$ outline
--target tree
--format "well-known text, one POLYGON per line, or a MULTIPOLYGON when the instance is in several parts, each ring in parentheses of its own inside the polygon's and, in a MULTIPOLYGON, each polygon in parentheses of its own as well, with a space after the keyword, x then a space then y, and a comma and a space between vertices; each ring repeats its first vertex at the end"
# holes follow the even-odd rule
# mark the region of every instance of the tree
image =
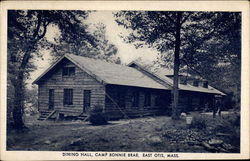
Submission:
POLYGON ((122 11, 124 12, 119 12, 114 15, 117 17, 116 21, 119 25, 123 25, 127 30, 128 28, 133 30, 131 34, 127 38, 127 42, 132 43, 136 43, 136 46, 139 47, 146 45, 150 47, 156 48, 160 53, 164 53, 168 50, 172 50, 174 54, 174 73, 173 88, 172 92, 173 96, 172 115, 172 119, 179 119, 178 110, 178 94, 179 96, 178 87, 178 77, 180 61, 179 56, 180 56, 181 40, 181 33, 183 25, 186 22, 190 15, 190 13, 186 12, 161 12, 145 11, 139 12, 135 11, 129 12, 131 11, 122 11))
POLYGON ((80 37, 84 37, 85 42, 90 44, 90 45, 94 46, 94 37, 86 31, 86 26, 81 22, 88 17, 88 12, 82 11, 64 11, 42 10, 9 10, 8 13, 8 82, 9 86, 14 87, 13 91, 7 91, 14 94, 13 99, 13 107, 11 107, 12 111, 14 124, 14 128, 18 129, 22 129, 25 127, 22 118, 24 106, 24 93, 25 81, 28 77, 30 71, 35 69, 35 67, 31 60, 32 58, 41 56, 41 53, 39 53, 39 49, 43 48, 47 48, 51 47, 49 42, 45 38, 49 24, 54 24, 58 26, 62 34, 61 38, 74 41, 74 40, 80 37))
POLYGON ((93 37, 94 37, 93 41, 95 45, 95 48, 84 39, 86 38, 82 36, 77 38, 77 40, 72 41, 73 38, 69 38, 67 35, 66 39, 62 37, 55 38, 57 43, 53 44, 52 51, 53 55, 56 57, 59 55, 63 55, 66 53, 72 53, 74 54, 92 58, 96 58, 106 60, 106 61, 120 64, 120 58, 116 55, 118 51, 117 47, 108 40, 106 36, 106 27, 103 23, 99 23, 94 25, 94 28, 92 32, 90 32, 93 37))
POLYGON ((88 25, 85 24, 85 20, 91 11, 65 10, 66 11, 58 10, 9 10, 8 13, 8 116, 10 116, 10 110, 13 114, 14 128, 18 129, 22 129, 24 125, 22 118, 24 106, 25 84, 25 80, 29 78, 29 74, 31 71, 36 69, 36 67, 33 63, 33 58, 41 57, 42 53, 41 50, 50 50, 53 57, 57 57, 66 53, 69 53, 91 57, 97 57, 113 62, 120 63, 120 59, 116 57, 117 48, 106 39, 106 32, 104 24, 99 24, 94 33, 88 32, 88 25), (56 30, 60 33, 58 37, 53 37, 55 41, 49 41, 47 37, 51 35, 46 35, 48 30, 56 30))
POLYGON ((203 65, 201 63, 209 64, 214 69, 220 62, 217 60, 224 60, 232 54, 227 52, 225 55, 218 53, 211 52, 207 47, 208 43, 212 50, 217 47, 219 41, 223 41, 221 36, 226 33, 227 26, 221 27, 222 23, 220 23, 224 17, 224 22, 227 21, 230 25, 229 18, 225 18, 225 14, 232 15, 234 13, 208 12, 185 12, 177 11, 179 12, 159 11, 121 11, 114 14, 116 18, 116 22, 120 25, 132 32, 127 36, 123 37, 127 43, 133 43, 137 47, 147 46, 158 50, 162 59, 171 60, 172 55, 174 58, 174 80, 172 93, 174 99, 172 109, 173 113, 172 118, 177 120, 179 116, 178 97, 178 74, 180 66, 187 66, 196 72, 196 74, 201 72, 198 67, 203 65))
POLYGON ((211 19, 213 33, 207 41, 195 40, 195 36, 190 35, 188 39, 191 44, 195 44, 196 41, 201 42, 195 48, 190 45, 183 51, 186 53, 182 59, 187 62, 189 62, 189 66, 192 68, 195 73, 207 79, 211 85, 223 91, 228 94, 233 93, 234 97, 232 99, 237 103, 236 106, 239 106, 240 100, 240 83, 241 61, 241 14, 237 12, 216 12, 211 19))
POLYGON ((120 64, 121 62, 120 58, 116 56, 117 52, 118 52, 118 48, 107 39, 106 34, 106 27, 103 23, 99 23, 95 25, 95 29, 93 33, 97 41, 96 44, 97 44, 95 49, 94 47, 94 52, 97 53, 97 57, 100 59, 103 59, 107 61, 115 63, 120 64))

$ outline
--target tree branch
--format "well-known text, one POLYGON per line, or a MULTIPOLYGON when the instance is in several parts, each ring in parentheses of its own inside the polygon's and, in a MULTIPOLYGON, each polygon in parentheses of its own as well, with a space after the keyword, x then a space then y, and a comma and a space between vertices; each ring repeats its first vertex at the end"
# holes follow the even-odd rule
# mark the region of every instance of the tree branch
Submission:
POLYGON ((171 36, 167 36, 169 35, 167 33, 164 37, 164 39, 168 40, 169 41, 174 42, 176 40, 171 39, 171 36))
POLYGON ((175 24, 176 23, 170 16, 165 14, 166 18, 170 21, 175 24))
POLYGON ((192 67, 191 64, 188 63, 185 59, 181 59, 181 61, 185 62, 185 63, 189 68, 195 72, 201 77, 203 77, 203 75, 197 70, 192 67))
POLYGON ((183 18, 182 22, 181 20, 181 25, 186 22, 186 20, 190 17, 192 13, 189 12, 187 16, 183 18))
POLYGON ((35 31, 33 35, 33 39, 35 40, 38 35, 41 25, 41 14, 38 13, 37 18, 38 18, 37 22, 37 26, 35 31))
POLYGON ((38 39, 37 37, 38 40, 42 39, 45 35, 47 31, 47 27, 49 23, 49 22, 46 23, 45 21, 43 24, 43 28, 44 28, 43 32, 40 36, 38 33, 38 39))

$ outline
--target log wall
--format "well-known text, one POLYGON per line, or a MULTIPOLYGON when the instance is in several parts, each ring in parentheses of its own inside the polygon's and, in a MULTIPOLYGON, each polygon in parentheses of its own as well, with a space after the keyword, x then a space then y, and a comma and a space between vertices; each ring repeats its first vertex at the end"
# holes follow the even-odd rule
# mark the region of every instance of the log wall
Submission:
POLYGON ((107 85, 106 88, 105 110, 105 113, 110 117, 108 118, 115 119, 125 117, 137 117, 149 115, 155 115, 166 114, 170 109, 170 91, 166 90, 153 89, 149 89, 137 87, 122 86, 116 85, 107 85), (136 91, 140 92, 139 93, 139 98, 138 107, 133 107, 132 104, 132 93, 136 91), (121 92, 125 97, 125 106, 121 108, 118 104, 118 92, 121 92), (145 93, 149 92, 151 96, 151 104, 150 106, 146 106, 144 105, 145 97, 145 93), (156 97, 160 97, 160 105, 156 106, 156 97), (111 96, 112 100, 110 98, 111 96))
POLYGON ((105 86, 103 85, 85 72, 70 62, 66 60, 64 60, 55 67, 51 72, 47 74, 39 84, 39 99, 38 97, 39 110, 44 110, 48 109, 49 97, 49 89, 54 89, 54 109, 57 110, 66 115, 78 115, 83 112, 83 90, 91 90, 91 108, 96 105, 100 105, 104 106, 105 96, 105 86), (73 105, 64 105, 63 102, 64 93, 64 89, 73 89, 73 105), (71 76, 62 76, 62 68, 65 66, 75 66, 75 75, 71 76))
MULTIPOLYGON (((90 104, 92 109, 96 105, 100 105, 104 107, 104 111, 111 119, 120 118, 126 116, 131 117, 135 117, 148 115, 152 115, 165 114, 171 112, 171 94, 170 90, 150 89, 145 88, 137 87, 114 85, 103 85, 93 77, 88 74, 81 69, 76 66, 66 59, 64 59, 59 63, 42 78, 38 83, 39 87, 38 92, 38 102, 39 110, 47 110, 49 107, 49 90, 54 88, 54 109, 57 110, 66 115, 80 115, 83 111, 83 90, 91 90, 91 102, 90 104), (73 89, 73 105, 64 105, 63 102, 64 93, 64 89, 73 89), (69 76, 62 76, 62 68, 66 66, 75 66, 75 75, 69 76), (139 103, 138 107, 132 107, 132 96, 135 91, 139 91, 139 103), (149 92, 151 96, 151 106, 144 106, 145 94, 149 92), (118 102, 118 93, 124 95, 125 103, 123 107, 117 106, 118 102), (160 104, 156 106, 156 101, 157 97, 160 97, 160 104), (108 96, 112 98, 112 100, 109 99, 108 96)), ((213 104, 213 100, 214 94, 209 94, 196 92, 184 91, 180 91, 179 104, 181 111, 185 112, 197 110, 201 110, 204 108, 204 104, 208 101, 210 108, 213 104)), ((141 71, 149 76, 151 76, 144 71, 141 71)), ((157 81, 159 80, 156 78, 151 78, 157 81)))

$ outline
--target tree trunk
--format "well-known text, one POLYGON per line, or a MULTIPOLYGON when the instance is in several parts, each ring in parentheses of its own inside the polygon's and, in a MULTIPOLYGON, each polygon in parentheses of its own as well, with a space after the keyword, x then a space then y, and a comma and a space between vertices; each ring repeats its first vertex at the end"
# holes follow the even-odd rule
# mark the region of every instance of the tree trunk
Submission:
POLYGON ((15 93, 14 98, 13 118, 14 122, 14 128, 18 130, 22 130, 25 126, 24 125, 23 119, 24 103, 24 96, 25 92, 24 87, 24 76, 25 70, 31 56, 31 49, 28 49, 30 50, 26 52, 23 58, 20 66, 18 70, 19 70, 17 76, 16 80, 14 82, 15 93))
POLYGON ((29 42, 27 42, 28 47, 27 45, 26 49, 27 49, 24 55, 21 59, 23 59, 19 62, 21 63, 19 67, 17 67, 17 74, 13 81, 14 89, 15 92, 14 97, 14 102, 12 114, 14 122, 14 128, 20 130, 21 130, 25 127, 24 124, 23 120, 24 104, 24 99, 25 89, 24 85, 25 75, 27 71, 27 66, 31 57, 32 52, 34 52, 36 48, 35 47, 35 46, 39 40, 43 38, 45 36, 47 29, 48 24, 49 26, 49 22, 42 22, 42 18, 40 13, 38 13, 37 18, 38 18, 37 21, 36 28, 31 38, 29 39, 28 37, 29 42), (39 34, 41 29, 41 25, 43 24, 43 30, 41 34, 39 34))
POLYGON ((24 96, 23 83, 23 73, 21 72, 18 77, 14 84, 15 91, 14 100, 13 114, 14 128, 18 130, 20 130, 24 128, 24 125, 22 117, 23 115, 24 104, 23 100, 24 96))
POLYGON ((179 58, 180 52, 180 47, 181 43, 180 36, 181 24, 182 12, 177 12, 176 26, 175 43, 174 60, 174 77, 172 93, 173 95, 172 113, 172 119, 176 120, 179 119, 179 114, 180 112, 178 106, 179 92, 178 87, 179 77, 178 79, 179 71, 180 62, 179 58))

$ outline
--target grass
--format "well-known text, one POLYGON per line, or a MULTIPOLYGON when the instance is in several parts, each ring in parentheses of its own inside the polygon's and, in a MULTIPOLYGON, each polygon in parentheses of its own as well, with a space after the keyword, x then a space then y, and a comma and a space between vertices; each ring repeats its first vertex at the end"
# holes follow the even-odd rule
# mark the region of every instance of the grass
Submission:
POLYGON ((130 151, 167 152, 209 152, 201 146, 194 143, 193 139, 198 139, 199 142, 215 137, 218 132, 230 133, 230 137, 224 136, 222 139, 226 142, 231 144, 234 146, 239 146, 239 132, 231 133, 239 127, 236 116, 231 116, 213 119, 211 116, 206 115, 201 117, 206 121, 206 127, 202 129, 187 126, 185 120, 180 120, 174 121, 169 117, 165 116, 138 118, 129 120, 111 121, 109 124, 100 126, 94 126, 87 122, 71 121, 61 121, 57 122, 51 121, 38 121, 33 117, 26 118, 26 124, 29 130, 23 133, 16 134, 16 131, 9 131, 7 137, 7 150, 21 150, 44 151, 63 151, 61 150, 70 151, 130 151), (231 138, 236 138, 237 141, 232 142, 231 138), (220 129, 228 129, 225 131, 220 131, 220 129), (234 129, 230 128, 234 125, 234 129))

